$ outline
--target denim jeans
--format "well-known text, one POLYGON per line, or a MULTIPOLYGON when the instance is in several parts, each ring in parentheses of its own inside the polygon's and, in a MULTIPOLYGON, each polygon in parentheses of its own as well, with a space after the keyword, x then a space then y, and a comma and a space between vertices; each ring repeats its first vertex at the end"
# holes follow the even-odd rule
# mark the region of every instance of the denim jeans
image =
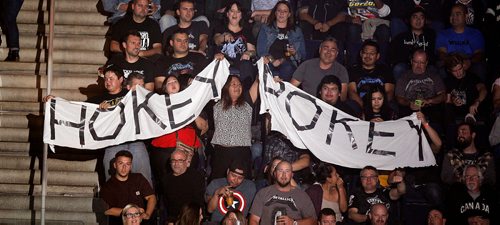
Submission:
MULTIPOLYGON (((362 26, 358 24, 354 24, 350 23, 347 29, 347 41, 346 45, 347 55, 347 61, 346 66, 350 67, 358 63, 360 58, 359 55, 361 48, 362 44, 361 35, 362 30, 362 26)), ((380 56, 379 62, 382 63, 387 64, 387 51, 389 47, 390 35, 390 28, 386 25, 382 24, 377 27, 373 35, 373 39, 376 40, 379 46, 380 56)))
POLYGON ((284 81, 285 81, 289 82, 291 79, 293 74, 297 67, 294 64, 291 60, 287 59, 278 67, 275 67, 271 64, 269 64, 272 72, 273 74, 273 76, 278 76, 284 81))
POLYGON ((1 3, 2 8, 1 11, 2 29, 6 36, 7 46, 9 48, 19 49, 19 32, 16 20, 18 14, 24 1, 25 0, 2 0, 1 3))
POLYGON ((106 179, 107 181, 114 173, 114 168, 110 165, 113 165, 114 159, 116 153, 122 150, 126 150, 130 152, 133 156, 132 165, 132 173, 141 173, 149 182, 153 186, 151 172, 150 161, 149 156, 144 143, 141 141, 136 141, 134 142, 130 142, 110 147, 106 148, 103 159, 104 166, 106 179))

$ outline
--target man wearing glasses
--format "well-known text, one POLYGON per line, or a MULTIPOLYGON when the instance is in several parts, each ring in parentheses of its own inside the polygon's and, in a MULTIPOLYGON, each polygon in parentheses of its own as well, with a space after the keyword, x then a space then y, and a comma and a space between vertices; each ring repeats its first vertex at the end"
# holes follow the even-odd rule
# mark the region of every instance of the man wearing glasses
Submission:
POLYGON ((170 225, 175 223, 183 205, 192 202, 198 203, 200 205, 204 205, 204 199, 205 187, 204 178, 201 173, 194 169, 189 167, 191 165, 186 151, 178 149, 171 154, 170 164, 173 172, 167 174, 161 180, 164 191, 164 203, 166 207, 168 218, 167 216, 167 221, 170 225))
POLYGON ((105 215, 109 216, 109 224, 121 224, 121 218, 122 209, 127 205, 131 203, 136 204, 140 209, 140 217, 144 220, 149 220, 154 210, 156 203, 156 199, 155 194, 149 182, 145 179, 143 175, 139 173, 131 173, 133 156, 129 151, 123 150, 116 153, 113 165, 116 171, 115 175, 108 180, 103 186, 100 192, 101 198, 105 201, 109 208, 105 211, 105 215))
POLYGON ((372 205, 377 204, 384 204, 390 210, 390 200, 398 200, 406 191, 403 177, 399 175, 395 175, 393 179, 394 185, 385 189, 380 187, 379 188, 378 172, 376 168, 372 166, 366 166, 360 171, 361 183, 362 188, 349 196, 348 217, 355 224, 367 224, 369 220, 368 214, 372 205))
POLYGON ((482 186, 483 179, 483 175, 479 166, 474 164, 466 166, 462 175, 462 185, 456 186, 452 189, 447 203, 449 215, 453 215, 448 218, 449 224, 458 225, 464 225, 468 224, 468 218, 473 217, 479 217, 480 219, 489 220, 491 224, 498 224, 498 206, 496 193, 487 185, 482 186))

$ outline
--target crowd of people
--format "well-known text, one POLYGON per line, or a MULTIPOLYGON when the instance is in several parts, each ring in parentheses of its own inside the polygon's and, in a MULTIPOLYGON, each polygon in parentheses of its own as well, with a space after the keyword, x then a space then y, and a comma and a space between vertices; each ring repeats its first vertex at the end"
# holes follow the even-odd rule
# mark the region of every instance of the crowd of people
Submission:
POLYGON ((498 224, 499 199, 497 195, 495 162, 500 159, 500 131, 493 124, 500 126, 500 83, 498 62, 500 5, 496 1, 476 0, 254 0, 206 1, 180 0, 102 0, 104 9, 111 14, 110 59, 102 69, 105 93, 89 100, 102 108, 112 108, 130 90, 140 85, 152 92, 169 96, 185 90, 197 74, 213 59, 230 61, 230 76, 222 89, 220 102, 208 104, 194 122, 175 132, 146 141, 136 141, 109 147, 104 152, 105 181, 99 195, 110 206, 106 211, 111 223, 136 224, 239 224, 264 225, 343 224, 498 224), (375 122, 390 121, 415 113, 439 165, 422 168, 395 168, 391 171, 381 171, 370 165, 360 168, 350 168, 323 162, 306 149, 297 149, 285 136, 270 129, 270 116, 259 114, 256 60, 263 56, 277 82, 289 82, 311 95, 359 119, 375 122))

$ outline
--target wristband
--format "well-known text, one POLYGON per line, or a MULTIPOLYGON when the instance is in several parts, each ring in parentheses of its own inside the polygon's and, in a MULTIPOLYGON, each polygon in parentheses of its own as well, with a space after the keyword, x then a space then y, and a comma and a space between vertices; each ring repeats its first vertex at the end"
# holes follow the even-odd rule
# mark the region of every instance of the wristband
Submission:
POLYGON ((429 127, 429 123, 428 122, 423 124, 424 128, 428 128, 429 127))

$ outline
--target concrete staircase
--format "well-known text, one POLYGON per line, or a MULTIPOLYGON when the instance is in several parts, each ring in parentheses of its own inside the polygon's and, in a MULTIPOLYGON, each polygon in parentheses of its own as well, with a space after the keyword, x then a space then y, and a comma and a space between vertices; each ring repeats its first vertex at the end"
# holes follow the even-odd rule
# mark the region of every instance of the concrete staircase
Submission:
MULTIPOLYGON (((40 99, 46 95, 46 70, 49 23, 48 0, 25 0, 17 20, 20 31, 20 62, 0 62, 0 224, 38 224, 40 219, 41 197, 41 159, 42 145, 41 140, 43 120, 43 105, 40 99)), ((103 25, 107 18, 98 12, 98 0, 56 0, 55 29, 53 62, 54 74, 51 94, 70 100, 82 101, 98 93, 97 76, 97 68, 106 62, 103 49, 105 49, 105 36, 109 26, 103 25)), ((97 224, 106 219, 102 217, 102 208, 95 198, 99 184, 96 169, 97 159, 86 160, 90 157, 81 157, 59 149, 55 154, 50 154, 48 162, 48 184, 46 204, 46 224, 97 224)), ((3 35, 4 41, 0 47, 0 61, 6 58, 8 50, 3 35)))

